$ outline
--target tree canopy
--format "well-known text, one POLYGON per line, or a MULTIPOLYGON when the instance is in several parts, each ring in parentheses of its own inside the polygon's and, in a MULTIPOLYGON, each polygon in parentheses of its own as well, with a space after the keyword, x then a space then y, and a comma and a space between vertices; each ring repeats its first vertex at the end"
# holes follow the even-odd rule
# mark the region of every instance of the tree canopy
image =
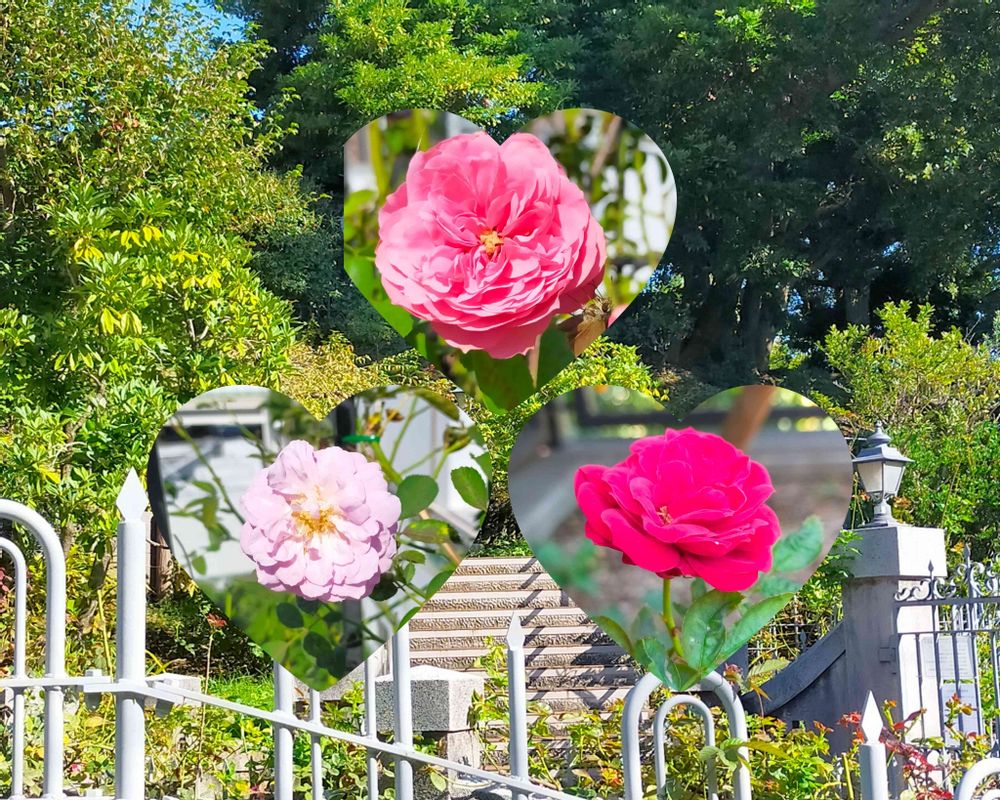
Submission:
POLYGON ((114 500, 128 466, 143 466, 155 433, 183 400, 221 384, 273 382, 286 365, 294 324, 290 304, 266 290, 247 267, 275 234, 311 236, 320 224, 299 192, 295 175, 280 176, 263 165, 278 136, 247 99, 246 79, 261 51, 260 44, 242 43, 217 48, 206 45, 208 30, 197 17, 157 3, 138 17, 128 2, 27 0, 14 5, 0 2, 0 389, 1 496, 31 500, 60 530, 67 548, 85 531, 84 548, 102 553, 106 536, 114 529, 114 500))
MULTIPOLYGON (((678 179, 678 224, 654 291, 612 330, 622 342, 640 341, 647 362, 694 369, 722 384, 740 382, 767 370, 771 345, 777 340, 810 354, 831 324, 869 323, 872 310, 897 299, 933 303, 939 311, 934 322, 984 336, 998 304, 996 194, 1000 129, 995 116, 1000 16, 992 3, 902 0, 889 6, 867 0, 687 3, 626 0, 543 0, 529 4, 508 0, 336 0, 327 6, 310 5, 296 43, 281 37, 279 51, 295 54, 283 70, 277 61, 259 79, 270 104, 276 84, 298 94, 284 112, 299 131, 276 160, 284 166, 298 165, 327 192, 339 192, 342 142, 360 123, 394 108, 428 105, 456 111, 503 132, 555 105, 588 105, 617 112, 649 133, 666 151, 678 179)), ((285 6, 278 0, 242 0, 239 7, 264 35, 277 25, 285 6)))

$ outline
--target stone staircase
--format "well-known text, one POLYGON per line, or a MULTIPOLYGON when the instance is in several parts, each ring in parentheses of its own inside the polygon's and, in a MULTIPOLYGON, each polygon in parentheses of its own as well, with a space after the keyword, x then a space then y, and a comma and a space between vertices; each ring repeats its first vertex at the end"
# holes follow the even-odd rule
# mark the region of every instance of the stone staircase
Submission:
POLYGON ((475 661, 486 653, 486 639, 504 642, 512 614, 518 611, 524 632, 529 701, 541 701, 557 714, 604 708, 613 700, 621 699, 642 675, 634 662, 575 605, 533 558, 467 558, 440 590, 409 623, 412 663, 427 664, 454 670, 478 672, 475 661))

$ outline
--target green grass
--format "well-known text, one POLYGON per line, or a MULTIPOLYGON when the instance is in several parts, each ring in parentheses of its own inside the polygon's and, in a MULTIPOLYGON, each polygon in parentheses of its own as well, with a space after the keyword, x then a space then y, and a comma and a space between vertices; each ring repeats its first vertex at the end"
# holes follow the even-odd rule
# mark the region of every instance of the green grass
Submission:
POLYGON ((270 709, 273 705, 273 684, 270 677, 257 675, 245 675, 241 676, 218 678, 212 678, 208 683, 207 692, 214 695, 233 702, 237 702, 257 708, 270 709))
POLYGON ((523 538, 518 540, 489 543, 485 544, 478 550, 474 553, 475 557, 533 557, 534 555, 530 546, 523 538))

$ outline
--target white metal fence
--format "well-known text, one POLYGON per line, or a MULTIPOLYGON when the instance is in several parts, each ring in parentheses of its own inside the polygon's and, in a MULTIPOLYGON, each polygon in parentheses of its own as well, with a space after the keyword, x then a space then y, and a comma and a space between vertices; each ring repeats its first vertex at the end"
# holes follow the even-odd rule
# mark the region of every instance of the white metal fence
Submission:
MULTIPOLYGON (((507 639, 510 720, 509 743, 510 775, 501 775, 427 754, 415 749, 410 692, 409 632, 405 627, 393 636, 391 650, 394 734, 392 743, 378 739, 374 667, 364 666, 364 729, 356 733, 331 728, 321 723, 319 692, 310 692, 307 717, 296 716, 293 676, 278 664, 274 664, 274 708, 268 711, 180 687, 148 682, 145 661, 146 571, 146 527, 142 518, 148 501, 136 474, 131 472, 116 503, 122 516, 117 532, 118 600, 116 673, 112 678, 89 669, 84 676, 69 676, 65 670, 65 628, 66 596, 64 555, 54 530, 39 514, 19 503, 0 499, 0 517, 18 523, 35 536, 45 560, 47 593, 45 671, 41 677, 26 674, 27 573, 25 556, 14 542, 0 537, 0 551, 12 564, 14 584, 14 658, 9 677, 0 680, 0 690, 11 691, 11 783, 8 800, 25 800, 25 692, 44 692, 42 798, 56 800, 69 796, 64 781, 64 692, 79 691, 91 704, 105 694, 115 697, 115 799, 144 800, 150 790, 146 785, 145 700, 152 699, 161 710, 179 703, 200 703, 261 720, 272 725, 274 741, 274 800, 293 800, 293 745, 296 735, 309 736, 311 769, 308 791, 313 800, 324 800, 321 742, 326 736, 367 750, 367 800, 379 798, 380 756, 393 758, 396 800, 413 800, 413 766, 424 765, 510 790, 513 800, 540 798, 570 800, 570 794, 534 783, 528 773, 529 742, 526 715, 524 638, 517 615, 513 616, 507 639)), ((644 709, 660 681, 648 674, 627 695, 622 722, 622 751, 625 800, 640 800, 645 794, 642 778, 644 709)), ((860 748, 863 800, 885 800, 889 797, 885 747, 878 741, 883 722, 871 697, 862 722, 867 741, 860 748)), ((674 695, 656 710, 651 726, 657 795, 666 793, 665 743, 667 715, 672 708, 688 706, 701 721, 707 745, 715 742, 714 717, 703 699, 693 695, 674 695)), ((746 741, 748 734, 745 712, 733 688, 714 672, 702 682, 702 690, 713 692, 728 717, 730 737, 746 741)), ((987 759, 969 771, 956 793, 957 800, 972 800, 980 783, 1000 773, 1000 759, 987 759)), ((733 800, 752 800, 747 748, 741 748, 742 761, 733 777, 733 800)), ((714 764, 706 764, 706 798, 714 800, 719 796, 714 764)), ((1000 792, 987 791, 982 800, 1000 800, 1000 792)))

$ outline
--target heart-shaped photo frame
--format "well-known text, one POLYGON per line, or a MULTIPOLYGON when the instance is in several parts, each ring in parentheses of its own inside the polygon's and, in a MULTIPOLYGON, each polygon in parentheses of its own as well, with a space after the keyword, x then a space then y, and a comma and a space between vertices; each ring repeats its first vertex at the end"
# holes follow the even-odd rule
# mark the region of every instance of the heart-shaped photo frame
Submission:
POLYGON ((840 534, 849 509, 853 485, 850 447, 830 417, 800 394, 770 386, 751 386, 720 392, 677 421, 647 395, 617 387, 581 388, 550 401, 523 429, 512 452, 509 482, 511 502, 519 527, 538 559, 560 587, 643 667, 674 690, 685 690, 735 654, 782 609, 819 566, 840 534))
POLYGON ((327 689, 375 651, 429 599, 454 571, 477 534, 488 502, 491 466, 475 425, 454 403, 426 389, 382 388, 363 392, 342 403, 320 420, 292 399, 266 388, 238 386, 212 390, 185 404, 160 432, 150 457, 148 483, 156 530, 184 571, 237 628, 303 682, 316 689, 327 689))
POLYGON ((385 115, 360 129, 345 145, 344 264, 356 287, 407 342, 469 394, 494 411, 509 410, 551 380, 608 327, 644 287, 658 265, 672 233, 676 211, 676 192, 671 166, 651 138, 616 115, 591 109, 566 109, 537 119, 500 143, 472 123, 454 114, 417 109, 385 115))

